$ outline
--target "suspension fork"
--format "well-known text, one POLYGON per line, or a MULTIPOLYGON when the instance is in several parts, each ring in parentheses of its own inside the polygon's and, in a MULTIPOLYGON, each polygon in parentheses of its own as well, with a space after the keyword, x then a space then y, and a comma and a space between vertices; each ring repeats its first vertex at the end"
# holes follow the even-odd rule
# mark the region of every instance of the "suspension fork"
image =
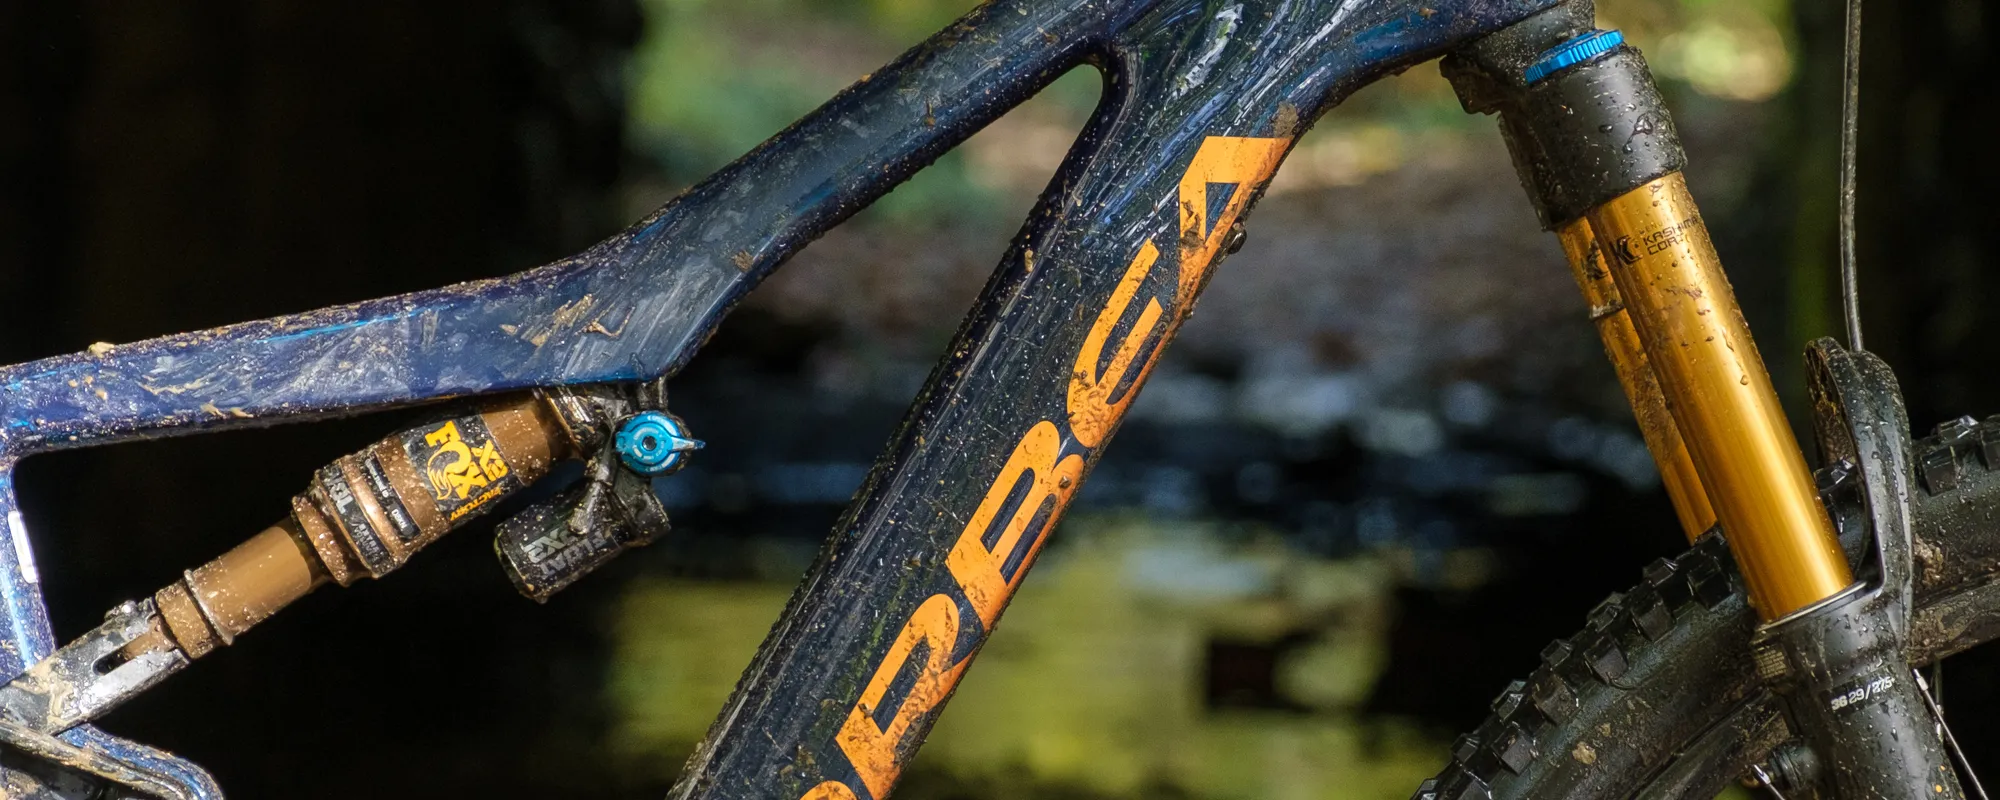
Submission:
MULTIPOLYGON (((1508 107, 1517 110, 1501 115, 1502 130, 1542 224, 1556 235, 1614 371, 1627 398, 1685 536, 1691 543, 1716 525, 1717 514, 1646 353, 1644 342, 1622 298, 1608 260, 1571 182, 1559 180, 1533 127, 1518 109, 1521 99, 1506 81, 1489 76, 1480 57, 1472 54, 1448 58, 1443 65, 1470 113, 1492 113, 1508 107)), ((1593 15, 1589 3, 1567 3, 1483 41, 1488 49, 1503 42, 1517 59, 1543 40, 1562 41, 1575 30, 1589 30, 1593 15)), ((1663 152, 1648 150, 1643 155, 1656 156, 1643 172, 1677 173, 1681 159, 1678 147, 1663 152)))
POLYGON ((1857 583, 1682 175, 1685 158, 1670 117, 1639 53, 1616 32, 1596 30, 1590 1, 1572 0, 1494 34, 1447 58, 1442 66, 1469 112, 1497 113, 1516 168, 1544 226, 1557 232, 1687 534, 1697 536, 1712 521, 1720 525, 1761 619, 1755 648, 1759 673, 1786 702, 1788 722, 1823 769, 1810 779, 1846 798, 1960 796, 1959 786, 1909 677, 1904 655, 1906 608, 1892 601, 1906 577, 1878 568, 1872 583, 1857 583))
POLYGON ((1853 581, 1816 489, 1681 173, 1685 159, 1669 116, 1640 55, 1614 31, 1595 31, 1589 2, 1572 2, 1551 9, 1447 59, 1445 69, 1470 111, 1498 112, 1514 161, 1544 226, 1557 231, 1642 425, 1686 530, 1696 533, 1720 521, 1737 556, 1752 602, 1767 622, 1834 595, 1853 581), (1715 519, 1700 513, 1705 500, 1715 519))

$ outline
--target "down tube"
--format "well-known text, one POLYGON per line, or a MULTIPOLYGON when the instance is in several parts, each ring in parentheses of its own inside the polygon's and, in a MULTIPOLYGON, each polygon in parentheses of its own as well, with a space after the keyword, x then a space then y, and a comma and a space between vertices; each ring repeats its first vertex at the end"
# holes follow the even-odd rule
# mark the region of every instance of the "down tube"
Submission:
POLYGON ((670 796, 677 798, 777 798, 781 800, 879 800, 889 794, 1142 384, 1304 121, 1354 86, 1523 14, 1520 6, 1484 3, 1485 15, 1401 4, 1271 2, 1184 4, 1162 10, 1126 33, 1116 49, 1110 97, 1050 186, 855 506, 839 525, 670 796))
POLYGON ((773 633, 776 650, 760 663, 782 687, 764 698, 782 707, 732 707, 692 766, 705 773, 675 796, 852 798, 884 796, 998 617, 1192 300, 1205 267, 1251 196, 1276 166, 1289 140, 1273 136, 1216 137, 1179 164, 1201 189, 1206 178, 1236 185, 1223 190, 1223 212, 1212 220, 1197 212, 1188 219, 1187 235, 1201 240, 1192 259, 1173 234, 1144 239, 1116 270, 1065 264, 1060 255, 1019 248, 998 284, 1003 300, 984 309, 974 327, 992 330, 966 355, 949 359, 949 379, 933 395, 896 473, 875 478, 871 503, 838 530, 826 565, 802 588, 786 621, 773 633), (761 745, 753 729, 817 752, 809 758, 761 745), (761 783, 780 775, 776 794, 761 783))

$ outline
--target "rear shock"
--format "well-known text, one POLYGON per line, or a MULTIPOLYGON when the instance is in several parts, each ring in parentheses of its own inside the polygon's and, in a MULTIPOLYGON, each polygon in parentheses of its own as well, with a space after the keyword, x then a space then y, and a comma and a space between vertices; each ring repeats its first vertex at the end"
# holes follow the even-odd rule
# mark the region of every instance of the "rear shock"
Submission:
POLYGON ((576 444, 548 402, 535 396, 509 399, 476 412, 407 429, 319 469, 305 492, 293 498, 291 515, 218 558, 192 570, 152 595, 163 624, 158 631, 126 648, 130 656, 168 643, 159 641, 163 635, 191 659, 202 657, 328 581, 345 587, 363 578, 379 578, 404 565, 413 554, 545 475, 556 462, 576 455, 576 444))
POLYGON ((521 594, 541 602, 630 547, 648 544, 669 527, 649 480, 679 467, 685 452, 701 444, 686 437, 683 424, 660 409, 664 392, 656 385, 634 389, 608 387, 545 390, 494 400, 472 411, 409 427, 317 470, 305 491, 292 499, 290 515, 221 556, 189 571, 145 600, 125 603, 108 614, 105 624, 67 645, 0 689, 0 712, 47 734, 87 721, 242 635, 281 609, 329 582, 345 587, 363 578, 380 578, 403 566, 415 553, 541 479, 561 460, 586 460, 584 480, 551 502, 530 506, 496 528, 495 550, 504 570, 521 594))
POLYGON ((1681 172, 1686 160, 1670 116, 1641 56, 1617 31, 1597 30, 1588 0, 1572 0, 1496 33, 1447 58, 1442 66, 1469 112, 1496 113, 1518 173, 1545 227, 1560 234, 1686 529, 1695 532, 1701 498, 1707 501, 1739 566, 1750 601, 1764 621, 1754 651, 1765 682, 1786 701, 1789 723, 1824 768, 1816 780, 1846 797, 1909 796, 1920 786, 1928 797, 1959 797, 1958 785, 1902 659, 1908 605, 1893 598, 1907 595, 1908 574, 1879 570, 1874 584, 1856 582, 1681 172), (1684 452, 1656 421, 1663 406, 1684 452), (1614 315, 1626 319, 1644 357, 1634 350, 1614 315))

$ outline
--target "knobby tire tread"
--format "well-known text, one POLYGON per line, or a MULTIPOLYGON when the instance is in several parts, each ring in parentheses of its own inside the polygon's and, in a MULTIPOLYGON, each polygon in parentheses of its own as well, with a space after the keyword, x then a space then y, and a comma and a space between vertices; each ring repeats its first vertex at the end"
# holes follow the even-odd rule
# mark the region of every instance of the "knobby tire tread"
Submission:
MULTIPOLYGON (((1709 797, 1742 777, 1751 759, 1759 759, 1785 734, 1774 701, 1756 682, 1748 645, 1757 623, 1723 536, 1713 531, 1676 558, 1654 560, 1635 589, 1612 595, 1590 611, 1581 633, 1549 643, 1529 677, 1511 682, 1491 703, 1491 714, 1476 728, 1454 740, 1446 767, 1417 790, 1412 800, 1601 800, 1638 797, 1709 797)), ((1932 498, 1950 494, 1952 485, 1922 485, 1916 491, 1932 498)), ((1916 452, 1936 448, 1935 436, 1917 443, 1916 452)), ((1983 465, 1984 458, 1965 458, 1960 464, 1983 465)))

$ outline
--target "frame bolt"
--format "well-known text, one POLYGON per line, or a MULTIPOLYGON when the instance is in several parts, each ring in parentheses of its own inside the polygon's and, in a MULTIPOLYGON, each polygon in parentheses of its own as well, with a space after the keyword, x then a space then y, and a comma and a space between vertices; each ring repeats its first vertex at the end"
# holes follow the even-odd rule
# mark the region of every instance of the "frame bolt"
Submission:
POLYGON ((1234 222, 1231 226, 1222 244, 1222 250, 1225 255, 1232 255, 1240 251, 1247 239, 1247 233, 1241 222, 1234 222))
POLYGON ((1841 459, 1817 470, 1814 475, 1816 490, 1829 503, 1834 495, 1851 485, 1855 476, 1856 466, 1846 459, 1841 459))
POLYGON ((138 602, 131 600, 126 600, 105 614, 107 621, 136 614, 140 612, 141 608, 138 602))
POLYGON ((614 438, 614 446, 624 464, 635 472, 649 476, 665 475, 683 465, 685 453, 702 448, 704 443, 689 436, 684 425, 679 419, 660 411, 645 411, 626 419, 620 426, 614 438))

